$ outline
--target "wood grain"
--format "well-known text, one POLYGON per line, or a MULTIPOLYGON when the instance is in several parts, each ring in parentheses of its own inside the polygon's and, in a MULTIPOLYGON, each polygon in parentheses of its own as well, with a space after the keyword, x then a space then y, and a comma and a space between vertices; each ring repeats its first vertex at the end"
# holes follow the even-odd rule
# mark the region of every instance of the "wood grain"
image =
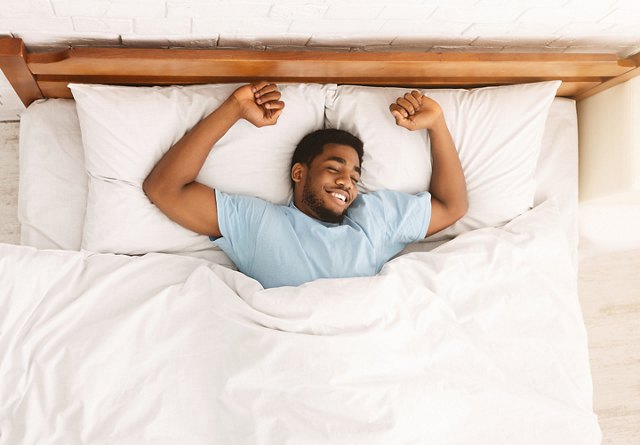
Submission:
POLYGON ((606 83, 623 76, 635 75, 640 58, 636 56, 621 60, 615 54, 449 53, 385 52, 273 51, 200 49, 88 48, 72 48, 47 52, 26 54, 20 39, 2 38, 0 45, 10 50, 11 58, 0 59, 0 63, 14 65, 23 57, 21 71, 10 79, 26 106, 37 96, 36 91, 45 97, 72 97, 67 87, 68 82, 131 85, 157 85, 252 82, 265 79, 277 82, 304 82, 436 88, 441 87, 456 87, 471 88, 483 86, 533 82, 558 79, 564 81, 557 95, 568 97, 577 97, 606 83), (31 85, 29 92, 20 86, 21 82, 31 85))
POLYGON ((0 68, 3 72, 24 104, 27 105, 34 101, 43 97, 43 95, 38 86, 35 78, 29 69, 26 62, 27 52, 22 40, 10 38, 0 38, 0 68))

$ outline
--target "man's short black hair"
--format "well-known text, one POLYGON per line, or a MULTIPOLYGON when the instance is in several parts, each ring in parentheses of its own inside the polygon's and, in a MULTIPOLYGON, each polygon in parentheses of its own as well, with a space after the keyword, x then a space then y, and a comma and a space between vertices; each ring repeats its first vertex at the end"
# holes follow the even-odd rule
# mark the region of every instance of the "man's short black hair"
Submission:
POLYGON ((309 166, 316 157, 321 154, 326 144, 337 144, 346 145, 352 147, 357 153, 360 165, 362 165, 363 156, 364 152, 363 147, 363 142, 357 137, 347 131, 336 129, 320 129, 304 136, 297 146, 292 158, 291 167, 297 163, 305 164, 309 166))

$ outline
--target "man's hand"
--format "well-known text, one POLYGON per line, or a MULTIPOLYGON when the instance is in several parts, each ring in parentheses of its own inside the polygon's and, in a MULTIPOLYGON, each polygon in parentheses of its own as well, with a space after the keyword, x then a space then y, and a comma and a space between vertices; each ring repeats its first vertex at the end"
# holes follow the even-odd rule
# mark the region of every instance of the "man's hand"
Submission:
POLYGON ((404 127, 411 131, 423 129, 432 129, 436 126, 444 122, 444 117, 443 112, 438 103, 420 93, 419 91, 414 90, 400 97, 393 103, 389 107, 391 113, 394 117, 397 125, 404 127))
POLYGON ((237 89, 228 100, 239 106, 240 117, 250 122, 257 127, 275 125, 285 105, 283 101, 280 101, 281 94, 278 90, 277 85, 264 81, 254 84, 246 85, 237 89))

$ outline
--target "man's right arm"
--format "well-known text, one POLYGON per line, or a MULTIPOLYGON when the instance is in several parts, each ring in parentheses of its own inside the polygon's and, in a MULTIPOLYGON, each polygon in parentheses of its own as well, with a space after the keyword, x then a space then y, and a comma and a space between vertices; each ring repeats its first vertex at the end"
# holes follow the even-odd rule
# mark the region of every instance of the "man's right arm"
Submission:
POLYGON ((435 101, 414 90, 397 99, 395 103, 390 105, 390 110, 396 120, 396 124, 412 131, 427 129, 431 141, 432 173, 429 191, 431 195, 431 214, 429 226, 426 237, 448 227, 464 216, 468 208, 468 203, 466 183, 460 160, 452 137, 445 122, 443 110, 435 101))
POLYGON ((244 118, 258 127, 276 124, 285 104, 280 101, 280 93, 275 85, 263 81, 255 85, 246 85, 236 90, 224 103, 195 126, 170 148, 152 170, 143 183, 143 191, 155 205, 171 219, 186 228, 200 234, 218 237, 222 235, 218 224, 217 205, 214 190, 195 181, 207 157, 214 146, 238 120, 244 118))

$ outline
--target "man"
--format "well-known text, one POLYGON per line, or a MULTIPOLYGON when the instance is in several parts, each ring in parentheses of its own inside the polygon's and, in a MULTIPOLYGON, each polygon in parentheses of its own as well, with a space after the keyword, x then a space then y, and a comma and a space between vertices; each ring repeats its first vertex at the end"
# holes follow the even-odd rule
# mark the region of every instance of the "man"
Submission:
POLYGON ((257 198, 232 195, 204 186, 195 180, 209 153, 219 139, 241 118, 258 127, 276 124, 285 106, 275 84, 261 82, 238 88, 223 104, 195 126, 165 154, 144 181, 143 188, 148 197, 171 219, 192 231, 207 235, 228 254, 242 272, 258 280, 265 287, 296 285, 315 279, 375 275, 387 261, 409 244, 447 227, 463 216, 468 207, 465 180, 457 153, 440 107, 436 102, 415 91, 398 98, 389 108, 396 124, 412 131, 428 130, 433 162, 430 190, 416 195, 387 191, 358 195, 357 183, 360 177, 363 151, 362 142, 355 136, 339 130, 320 130, 304 137, 294 153, 290 175, 294 186, 293 200, 289 206, 277 206, 257 198))

